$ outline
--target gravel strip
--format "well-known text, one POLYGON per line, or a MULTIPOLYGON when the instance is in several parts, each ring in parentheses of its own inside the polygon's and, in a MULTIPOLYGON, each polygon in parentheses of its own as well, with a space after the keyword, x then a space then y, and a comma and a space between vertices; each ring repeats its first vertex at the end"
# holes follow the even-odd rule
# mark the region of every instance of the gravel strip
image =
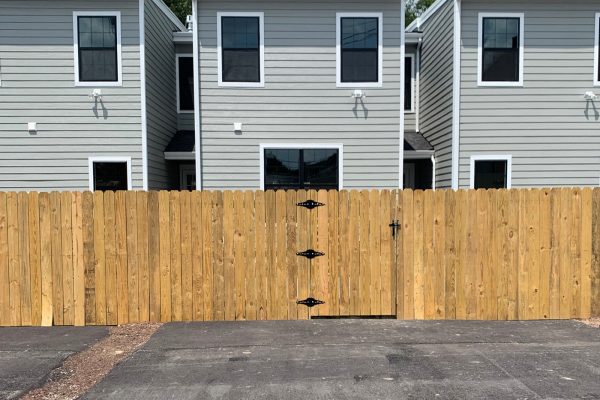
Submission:
POLYGON ((581 322, 594 327, 600 328, 600 318, 593 318, 586 320, 582 320, 581 322))
POLYGON ((86 350, 68 357, 61 366, 50 373, 44 385, 25 394, 21 399, 26 400, 74 400, 86 392, 101 380, 119 363, 148 341, 162 324, 139 324, 135 325, 126 325, 110 328, 108 336, 86 350))

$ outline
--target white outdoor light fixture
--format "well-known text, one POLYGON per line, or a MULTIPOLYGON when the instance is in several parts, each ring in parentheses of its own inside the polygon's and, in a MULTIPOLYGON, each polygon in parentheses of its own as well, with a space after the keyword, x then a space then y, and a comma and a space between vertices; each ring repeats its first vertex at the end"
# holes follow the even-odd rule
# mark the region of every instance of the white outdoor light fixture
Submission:
POLYGON ((35 122, 29 122, 28 125, 28 132, 31 134, 36 134, 38 131, 37 127, 37 123, 35 122))
POLYGON ((599 97, 592 91, 587 91, 584 96, 585 100, 590 101, 594 101, 598 100, 599 97))
POLYGON ((357 89, 358 90, 354 90, 351 96, 354 99, 361 99, 361 100, 366 98, 366 94, 363 90, 357 89))
POLYGON ((89 97, 91 99, 96 100, 94 101, 100 100, 101 102, 102 98, 102 90, 100 89, 94 89, 92 93, 89 97))

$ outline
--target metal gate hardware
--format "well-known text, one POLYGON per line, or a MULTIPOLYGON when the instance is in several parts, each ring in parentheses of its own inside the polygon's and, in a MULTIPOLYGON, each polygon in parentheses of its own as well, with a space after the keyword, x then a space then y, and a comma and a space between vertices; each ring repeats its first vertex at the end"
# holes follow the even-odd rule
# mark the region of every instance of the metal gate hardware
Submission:
POLYGON ((314 306, 325 304, 325 302, 323 301, 312 298, 308 298, 306 299, 301 301, 297 301, 297 304, 300 305, 304 305, 308 307, 309 308, 316 307, 314 306))
POLYGON ((297 203, 297 206, 302 207, 304 207, 310 210, 312 210, 318 207, 325 206, 325 204, 311 200, 307 200, 307 201, 299 203, 297 203))
POLYGON ((310 249, 302 252, 298 252, 297 255, 298 256, 306 257, 307 259, 311 260, 318 257, 326 255, 325 254, 325 253, 313 250, 314 249, 310 249))
POLYGON ((391 229, 392 227, 392 237, 396 237, 397 232, 400 227, 401 229, 401 225, 400 222, 396 220, 397 221, 392 221, 392 222, 389 226, 391 229))

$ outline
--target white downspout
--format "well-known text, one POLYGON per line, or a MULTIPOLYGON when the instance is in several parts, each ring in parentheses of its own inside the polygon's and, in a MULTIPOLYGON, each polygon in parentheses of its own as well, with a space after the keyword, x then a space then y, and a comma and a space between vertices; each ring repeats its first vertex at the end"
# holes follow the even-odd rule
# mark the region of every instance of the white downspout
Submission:
POLYGON ((198 0, 192 0, 192 11, 193 21, 192 25, 193 39, 193 60, 194 102, 194 115, 195 137, 195 147, 194 145, 195 158, 196 190, 203 190, 202 182, 201 153, 201 132, 200 109, 200 94, 199 59, 199 39, 197 26, 199 25, 198 6, 198 0))
POLYGON ((405 106, 404 92, 405 84, 405 36, 406 38, 405 29, 405 13, 406 1, 400 0, 401 10, 400 16, 401 18, 400 45, 400 112, 399 135, 399 190, 404 188, 403 176, 404 170, 404 138, 405 134, 404 130, 405 126, 405 114, 404 110, 405 106))

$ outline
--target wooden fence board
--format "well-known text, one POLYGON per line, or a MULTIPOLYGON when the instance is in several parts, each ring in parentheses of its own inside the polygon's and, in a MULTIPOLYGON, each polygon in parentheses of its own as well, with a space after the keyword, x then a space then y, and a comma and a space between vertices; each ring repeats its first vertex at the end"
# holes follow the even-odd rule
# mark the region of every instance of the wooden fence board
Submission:
POLYGON ((223 220, 224 250, 224 271, 223 275, 224 287, 224 319, 230 321, 235 320, 235 278, 234 274, 235 268, 234 262, 235 258, 234 251, 234 239, 236 235, 234 216, 235 215, 233 191, 225 191, 223 195, 223 206, 225 210, 223 220))
POLYGON ((561 205, 561 193, 560 189, 556 188, 551 190, 550 195, 550 213, 552 217, 551 250, 551 254, 549 278, 549 318, 555 320, 560 318, 560 250, 561 252, 560 243, 560 229, 562 221, 560 217, 561 205))
POLYGON ((29 236, 28 241, 29 247, 28 251, 31 274, 31 294, 32 326, 41 326, 41 266, 40 253, 41 249, 39 219, 39 195, 36 191, 29 194, 28 209, 29 228, 28 231, 29 236))
MULTIPOLYGON (((137 247, 138 277, 138 309, 140 322, 149 322, 149 298, 150 294, 149 277, 149 238, 148 225, 149 227, 148 193, 143 191, 136 192, 137 217, 138 221, 137 226, 137 247)), ((188 192, 182 192, 183 195, 188 192)))
MULTIPOLYGON (((95 278, 94 229, 94 195, 90 192, 84 192, 82 199, 83 242, 83 251, 85 271, 85 321, 86 325, 94 325, 96 321, 95 278)), ((46 214, 42 208, 42 194, 40 194, 40 215, 46 214)), ((42 247, 42 254, 44 254, 44 250, 42 247)), ((41 271, 44 272, 43 266, 41 271)))
POLYGON ((287 236, 286 255, 287 274, 286 278, 287 284, 287 290, 285 294, 287 311, 287 318, 290 320, 298 320, 298 307, 296 303, 298 299, 298 279, 299 257, 295 255, 297 251, 297 233, 299 228, 297 222, 297 191, 286 191, 287 236))
POLYGON ((424 295, 424 319, 431 320, 435 318, 435 293, 436 267, 434 227, 435 221, 435 199, 433 191, 428 190, 424 192, 423 201, 423 269, 424 295))
POLYGON ((112 325, 118 324, 118 297, 117 256, 116 218, 115 207, 115 195, 113 191, 104 192, 104 231, 106 284, 106 318, 107 324, 112 325))
MULTIPOLYGON (((193 272, 192 249, 192 227, 191 192, 187 191, 183 191, 180 198, 181 206, 181 266, 182 302, 182 320, 188 322, 193 320, 193 272)), ((141 282, 145 281, 142 278, 141 282)))
POLYGON ((96 325, 106 325, 106 283, 105 234, 104 201, 104 192, 98 191, 94 193, 93 221, 94 231, 94 248, 95 272, 94 277, 96 308, 96 325))
POLYGON ((204 238, 203 236, 204 228, 202 198, 202 193, 199 191, 193 191, 191 194, 191 233, 192 237, 191 241, 192 245, 192 296, 193 312, 192 319, 195 321, 204 321, 204 295, 203 290, 204 286, 203 267, 203 246, 204 238))
POLYGON ((245 208, 243 192, 239 191, 233 192, 234 210, 234 235, 233 239, 234 261, 233 279, 234 287, 234 320, 246 320, 245 312, 246 286, 246 253, 245 251, 246 229, 244 221, 245 208))
POLYGON ((444 317, 450 319, 456 319, 456 306, 457 300, 456 295, 457 281, 457 244, 456 240, 457 234, 456 220, 457 215, 456 198, 453 192, 447 191, 443 192, 445 199, 445 204, 444 227, 445 233, 443 254, 444 254, 445 297, 444 304, 445 306, 444 317))
POLYGON ((496 204, 498 214, 495 227, 496 237, 496 243, 497 271, 496 290, 497 320, 508 320, 508 272, 510 269, 510 259, 508 243, 510 239, 508 231, 509 217, 508 213, 509 193, 507 190, 500 190, 497 194, 498 198, 496 204))
POLYGON ((7 194, 3 192, 0 192, 0 326, 11 326, 10 315, 10 285, 9 274, 8 251, 8 219, 6 203, 7 205, 7 194))
POLYGON ((592 205, 592 249, 591 282, 591 315, 595 317, 600 317, 600 189, 596 188, 593 192, 592 205))
POLYGON ((286 195, 286 191, 277 191, 275 194, 276 207, 275 205, 276 214, 275 239, 276 246, 275 255, 274 273, 273 298, 274 315, 276 320, 283 320, 287 319, 288 312, 287 301, 287 275, 286 271, 287 237, 287 218, 286 195))
MULTIPOLYGON (((139 316, 139 274, 138 251, 139 244, 137 228, 138 222, 137 196, 136 192, 126 192, 127 235, 126 239, 127 259, 127 282, 128 308, 128 317, 129 323, 137 323, 140 321, 139 316)), ((176 225, 173 222, 171 226, 176 225)))
POLYGON ((315 250, 325 253, 325 255, 317 258, 312 261, 311 269, 313 273, 311 278, 316 284, 316 291, 315 289, 316 298, 325 301, 325 304, 312 310, 315 316, 327 316, 331 315, 330 308, 332 300, 329 291, 329 275, 328 277, 329 261, 331 256, 328 252, 329 244, 329 215, 330 211, 334 206, 328 203, 327 191, 321 189, 317 194, 317 201, 327 205, 320 207, 316 210, 318 217, 318 225, 312 227, 312 234, 316 236, 316 245, 315 250))
MULTIPOLYGON (((377 294, 380 299, 381 307, 381 315, 388 316, 396 316, 396 305, 392 303, 392 283, 396 278, 392 274, 392 269, 391 265, 392 257, 392 246, 395 244, 392 238, 390 224, 394 218, 391 209, 391 192, 388 190, 383 190, 380 194, 376 192, 375 201, 379 200, 379 230, 378 234, 380 242, 380 250, 378 251, 380 259, 380 290, 377 294)), ((340 276, 336 269, 332 269, 331 276, 340 276)), ((330 243, 336 242, 337 231, 334 236, 330 237, 330 243)), ((334 218, 338 219, 337 213, 334 218)))
POLYGON ((564 187, 561 191, 561 204, 560 217, 561 221, 560 228, 560 262, 559 269, 560 291, 560 319, 569 319, 571 315, 571 263, 571 250, 570 252, 571 241, 570 237, 572 229, 571 222, 572 218, 571 214, 572 204, 572 192, 568 189, 564 187))
POLYGON ((161 241, 160 232, 160 219, 159 196, 159 192, 150 192, 148 195, 148 263, 149 295, 149 322, 160 322, 161 308, 161 287, 160 264, 160 245, 161 241))
POLYGON ((371 301, 370 312, 373 315, 382 315, 381 298, 381 263, 380 254, 381 250, 380 211, 380 196, 378 191, 372 190, 369 193, 369 263, 366 269, 370 270, 370 293, 369 297, 371 301))
POLYGON ((584 188, 581 194, 581 204, 582 208, 581 217, 581 231, 580 235, 581 255, 581 289, 579 301, 581 305, 580 318, 591 318, 591 284, 592 272, 591 268, 592 260, 592 208, 592 188, 584 188))
POLYGON ((63 305, 63 321, 64 325, 69 326, 74 325, 74 311, 73 304, 74 300, 73 271, 73 232, 72 209, 74 193, 64 192, 61 195, 61 219, 62 251, 63 305))
POLYGON ((520 217, 520 195, 518 190, 509 190, 508 227, 508 240, 509 262, 509 267, 507 271, 508 310, 508 320, 514 320, 518 319, 518 276, 520 251, 519 253, 520 233, 519 227, 520 217))
MULTIPOLYGON (((9 283, 9 304, 10 326, 21 326, 21 278, 20 274, 21 266, 21 257, 19 243, 19 229, 18 206, 18 194, 10 191, 7 195, 7 214, 8 236, 7 240, 8 244, 8 261, 9 283)), ((60 262, 53 262, 53 276, 60 278, 61 274, 57 273, 55 269, 60 266, 60 262)), ((62 296, 62 291, 54 292, 54 296, 62 296)), ((62 315, 61 313, 60 323, 62 326, 62 315)), ((55 309, 55 317, 57 311, 55 309)))
POLYGON ((570 318, 581 318, 581 284, 582 280, 581 267, 581 212, 581 190, 576 188, 572 190, 571 205, 571 224, 570 247, 571 281, 570 279, 571 293, 571 305, 570 318))
POLYGON ((212 243, 213 239, 212 230, 212 218, 213 196, 212 192, 202 192, 202 235, 203 239, 202 252, 202 285, 204 314, 204 321, 210 321, 214 320, 214 284, 212 243))
POLYGON ((440 319, 442 320, 446 318, 446 283, 447 281, 446 272, 446 199, 445 192, 441 191, 434 191, 433 233, 433 249, 435 250, 433 263, 435 272, 434 275, 434 319, 440 319))
POLYGON ((360 209, 361 193, 357 191, 352 191, 349 195, 350 204, 349 205, 350 210, 349 227, 349 243, 353 244, 349 250, 349 287, 350 285, 349 294, 350 298, 349 313, 352 317, 360 315, 361 305, 359 301, 360 297, 360 257, 361 253, 359 244, 360 240, 360 228, 361 224, 360 213, 360 209))
POLYGON ((498 243, 499 239, 498 222, 499 218, 497 204, 498 196, 498 192, 496 189, 488 191, 488 204, 489 216, 488 220, 489 238, 489 247, 487 264, 485 269, 486 279, 486 313, 486 320, 497 320, 498 316, 497 281, 498 281, 498 243))
POLYGON ((180 202, 181 192, 169 192, 170 221, 170 266, 171 298, 171 320, 175 322, 179 322, 183 320, 182 285, 182 259, 181 252, 182 248, 181 239, 181 204, 180 202))
MULTIPOLYGON (((267 314, 268 308, 268 282, 270 278, 268 274, 267 243, 267 228, 265 223, 266 219, 266 201, 264 192, 260 191, 255 193, 255 221, 256 243, 256 265, 257 275, 256 273, 257 296, 256 300, 257 316, 257 320, 266 320, 268 316, 267 314)), ((308 291, 307 285, 309 280, 306 280, 306 285, 300 287, 300 296, 304 291, 308 291)), ((308 318, 308 312, 305 317, 308 318)))
POLYGON ((404 233, 404 211, 402 191, 396 190, 392 192, 391 205, 391 210, 393 214, 393 221, 398 223, 399 226, 395 238, 393 238, 391 261, 392 275, 395 280, 392 284, 392 305, 395 306, 396 319, 404 319, 405 305, 405 278, 404 251, 403 249, 404 243, 403 237, 404 233))
POLYGON ((74 267, 73 276, 73 293, 74 323, 75 326, 85 326, 85 265, 84 261, 83 226, 83 198, 82 193, 74 193, 71 210, 72 214, 73 234, 73 244, 72 242, 74 267))
MULTIPOLYGON (((350 217, 349 192, 346 190, 339 192, 338 201, 338 222, 339 248, 337 266, 339 283, 339 315, 343 316, 347 316, 351 315, 350 297, 351 295, 350 283, 351 279, 351 262, 350 255, 351 251, 350 238, 350 217)), ((297 194, 300 196, 302 191, 297 194)))
POLYGON ((212 239, 213 271, 213 320, 217 321, 221 321, 225 319, 225 281, 224 258, 224 211, 231 212, 230 209, 224 210, 224 198, 222 192, 215 192, 213 196, 211 224, 212 239))
POLYGON ((424 275, 425 271, 424 258, 424 192, 418 190, 413 193, 414 218, 413 225, 413 231, 414 235, 413 239, 414 291, 414 319, 421 320, 425 319, 425 279, 424 275))
POLYGON ((550 283, 552 231, 551 196, 551 192, 548 188, 540 191, 540 199, 539 208, 540 212, 539 219, 540 244, 539 289, 539 312, 538 314, 541 318, 548 319, 550 314, 550 283))
POLYGON ((540 313, 540 299, 539 295, 540 285, 540 249, 539 220, 540 212, 539 208, 540 198, 540 191, 537 189, 533 189, 527 193, 527 211, 529 225, 526 228, 528 232, 527 248, 530 257, 526 266, 528 270, 528 284, 529 286, 527 296, 528 302, 526 319, 535 319, 540 313))
POLYGON ((244 208, 245 210, 243 222, 242 222, 246 232, 245 253, 245 257, 246 261, 245 270, 246 295, 245 300, 245 318, 248 320, 254 320, 258 319, 258 315, 257 306, 259 302, 258 290, 258 279, 256 253, 257 251, 257 237, 255 216, 256 212, 255 193, 251 191, 247 191, 243 193, 244 208))
POLYGON ((371 315, 371 307, 370 298, 371 294, 370 290, 371 284, 371 272, 369 266, 369 241, 370 229, 369 222, 370 216, 369 212, 370 208, 369 197, 369 192, 366 190, 361 191, 360 204, 360 243, 359 247, 360 253, 360 261, 359 266, 360 270, 358 280, 359 278, 359 296, 358 300, 360 305, 360 310, 358 315, 371 315))
MULTIPOLYGON (((18 220, 19 242, 19 250, 20 262, 19 269, 20 279, 21 301, 20 305, 21 323, 22 326, 32 326, 32 302, 31 279, 31 268, 29 252, 29 231, 30 227, 29 214, 29 195, 25 192, 18 193, 18 220)), ((67 320, 65 316, 65 324, 72 325, 72 319, 67 320)), ((69 269, 69 260, 65 264, 69 269)))
MULTIPOLYGON (((115 192, 115 225, 116 247, 116 252, 117 296, 117 317, 119 325, 129 323, 129 307, 128 284, 128 255, 127 232, 128 215, 127 206, 127 192, 121 191, 115 192)), ((168 219, 164 226, 168 229, 168 219)))
POLYGON ((476 250, 475 285, 476 287, 476 319, 483 320, 488 317, 487 312, 488 310, 487 297, 490 294, 486 291, 487 287, 487 266, 489 261, 487 257, 488 251, 488 245, 490 241, 489 216, 489 201, 488 192, 484 190, 477 190, 476 194, 477 198, 477 223, 476 228, 477 232, 478 244, 476 250))
MULTIPOLYGON (((51 326, 53 322, 53 300, 52 277, 52 244, 51 239, 52 231, 51 232, 50 204, 49 193, 40 193, 39 198, 40 232, 40 244, 41 298, 41 326, 51 326)), ((88 297, 86 292, 86 313, 88 305, 88 297)), ((6 277, 8 283, 8 270, 6 270, 6 277)), ((0 236, 4 234, 0 228, 0 230, 0 236)), ((86 315, 86 323, 90 322, 86 315)), ((87 278, 87 263, 86 265, 86 280, 87 278)), ((91 309, 96 306, 92 303, 91 309)), ((8 289, 5 294, 8 296, 8 289)), ((0 223, 2 219, 0 214, 0 223)), ((5 315, 9 315, 7 311, 5 315)), ((3 246, 0 246, 1 251, 3 246)), ((2 258, 0 253, 0 259, 2 258)), ((6 241, 1 242, 6 243, 6 241)))

